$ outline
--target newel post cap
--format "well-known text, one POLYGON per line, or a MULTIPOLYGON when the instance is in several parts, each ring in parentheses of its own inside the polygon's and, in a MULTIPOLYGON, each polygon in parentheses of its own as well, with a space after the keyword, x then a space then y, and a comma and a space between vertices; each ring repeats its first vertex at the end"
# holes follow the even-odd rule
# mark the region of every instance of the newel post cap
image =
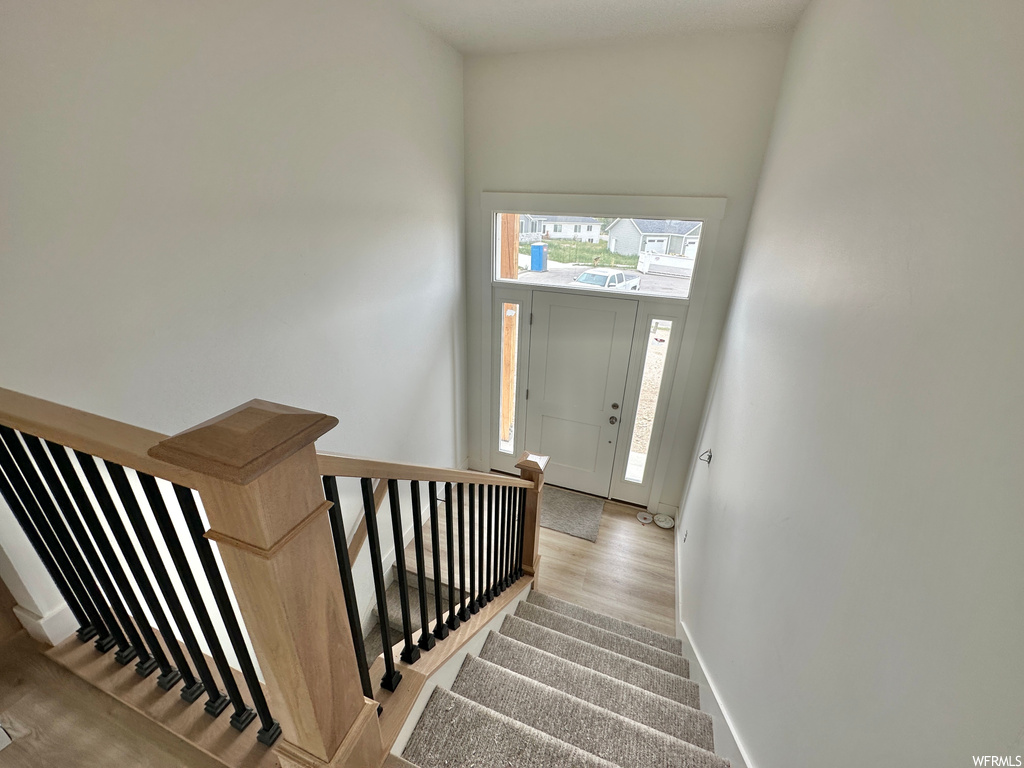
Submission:
POLYGON ((528 470, 543 473, 550 459, 550 457, 532 453, 528 451, 524 451, 520 458, 519 462, 515 466, 522 470, 528 470))
POLYGON ((254 399, 205 422, 160 442, 147 451, 151 457, 238 485, 246 485, 317 439, 340 423, 336 417, 267 401, 254 399))

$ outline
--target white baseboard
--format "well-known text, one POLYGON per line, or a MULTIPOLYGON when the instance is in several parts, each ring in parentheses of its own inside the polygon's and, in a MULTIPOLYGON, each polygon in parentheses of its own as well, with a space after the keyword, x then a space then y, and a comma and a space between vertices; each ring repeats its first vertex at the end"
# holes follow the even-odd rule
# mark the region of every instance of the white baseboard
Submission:
POLYGON ((675 519, 677 519, 680 507, 659 502, 657 505, 657 513, 667 515, 675 519))
POLYGON ((13 611, 21 623, 32 637, 37 640, 52 645, 56 645, 71 636, 78 628, 78 624, 69 608, 65 603, 45 616, 41 616, 19 605, 14 606, 13 611))
MULTIPOLYGON (((693 652, 702 674, 715 699, 719 711, 729 730, 733 741, 739 753, 747 768, 755 768, 755 765, 751 759, 748 751, 741 738, 733 720, 720 695, 713 678, 710 673, 699 650, 687 628, 685 622, 678 621, 686 640, 693 652)), ((716 754, 718 751, 719 738, 715 738, 716 754)), ((702 711, 708 709, 702 698, 702 711)))

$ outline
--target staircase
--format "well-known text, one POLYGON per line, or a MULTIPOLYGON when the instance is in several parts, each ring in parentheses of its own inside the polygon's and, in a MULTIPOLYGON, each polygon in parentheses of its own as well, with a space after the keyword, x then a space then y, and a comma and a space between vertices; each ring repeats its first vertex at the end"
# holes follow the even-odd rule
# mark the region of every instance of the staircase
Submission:
MULTIPOLYGON (((396 639, 401 637, 403 629, 400 600, 401 595, 397 573, 397 566, 392 566, 393 578, 385 593, 388 611, 389 626, 396 639)), ((367 664, 371 665, 383 651, 380 630, 378 610, 375 605, 371 612, 373 623, 364 636, 364 646, 367 664)), ((408 597, 411 608, 410 615, 410 626, 414 634, 418 634, 422 627, 419 610, 419 591, 417 587, 417 575, 415 569, 411 567, 406 570, 408 582, 408 597)), ((434 579, 426 574, 424 582, 429 616, 434 617, 434 579)), ((448 593, 448 582, 442 573, 441 584, 442 601, 446 606, 448 593)), ((456 600, 465 594, 455 587, 456 600)), ((407 561, 413 561, 412 553, 407 551, 407 561)))
POLYGON ((499 632, 490 632, 478 657, 468 654, 450 690, 436 687, 404 750, 403 759, 420 768, 457 768, 461 766, 498 766, 575 768, 673 766, 681 768, 728 768, 730 762, 715 755, 711 717, 700 710, 699 687, 688 679, 689 663, 682 655, 682 641, 534 591, 505 618, 499 632))
MULTIPOLYGON (((318 453, 313 443, 339 423, 330 416, 256 399, 173 437, 0 388, 0 492, 79 629, 47 654, 87 683, 158 724, 168 734, 230 768, 381 766, 428 678, 525 591, 539 566, 539 513, 547 457, 525 452, 517 464, 521 477, 318 453), (358 557, 371 571, 384 654, 363 655, 360 601, 351 565, 358 557), (388 592, 385 553, 394 541, 397 584, 388 592), (338 478, 355 482, 359 499, 342 501, 338 478), (350 539, 344 513, 354 502, 361 508, 350 539), (402 535, 413 522, 412 556, 405 560, 402 535), (432 626, 413 638, 421 621, 432 626), (418 574, 407 582, 405 568, 418 574)), ((63 762, 84 765, 84 755, 63 762)))

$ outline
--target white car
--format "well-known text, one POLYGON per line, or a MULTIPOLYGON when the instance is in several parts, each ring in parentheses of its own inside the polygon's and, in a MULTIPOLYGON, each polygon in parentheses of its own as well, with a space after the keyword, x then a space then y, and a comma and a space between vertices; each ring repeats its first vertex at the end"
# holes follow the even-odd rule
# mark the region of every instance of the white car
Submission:
POLYGON ((581 286, 593 288, 622 291, 640 291, 640 276, 628 277, 623 271, 607 268, 595 268, 586 271, 577 276, 573 281, 581 286))

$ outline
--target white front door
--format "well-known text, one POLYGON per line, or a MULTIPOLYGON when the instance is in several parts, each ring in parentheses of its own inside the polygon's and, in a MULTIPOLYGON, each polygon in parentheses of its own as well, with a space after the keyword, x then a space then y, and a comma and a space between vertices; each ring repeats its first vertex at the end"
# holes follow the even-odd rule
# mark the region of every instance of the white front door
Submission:
POLYGON ((531 450, 552 457, 544 476, 547 482, 602 496, 608 496, 617 441, 622 423, 622 407, 638 305, 638 301, 538 291, 533 292, 533 315, 528 376, 526 442, 531 450))

